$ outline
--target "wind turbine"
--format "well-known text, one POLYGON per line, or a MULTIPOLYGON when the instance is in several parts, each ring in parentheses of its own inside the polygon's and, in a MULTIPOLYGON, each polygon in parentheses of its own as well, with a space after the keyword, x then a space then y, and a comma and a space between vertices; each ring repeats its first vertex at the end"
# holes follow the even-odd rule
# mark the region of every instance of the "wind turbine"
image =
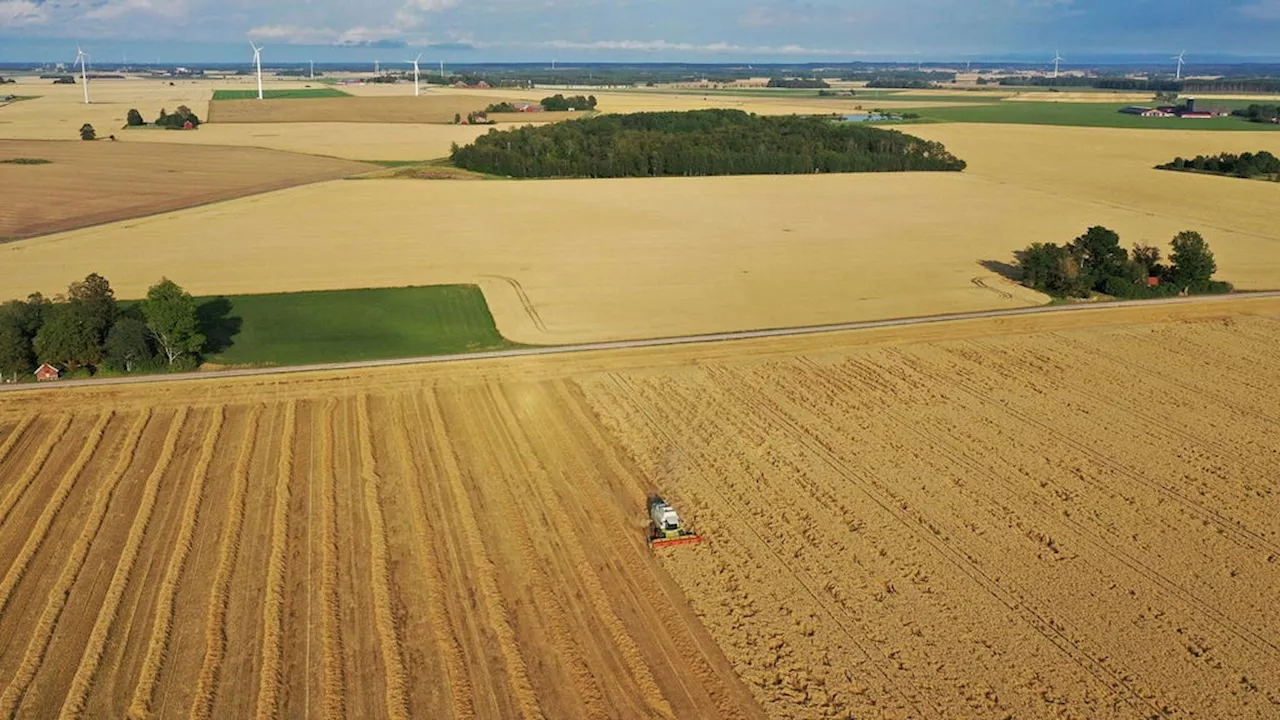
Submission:
POLYGON ((411 61, 414 69, 414 90, 415 97, 420 96, 420 88, 419 79, 420 75, 419 68, 419 63, 423 53, 419 53, 415 60, 411 61))
POLYGON ((264 47, 260 47, 251 41, 251 46, 254 51, 254 61, 256 70, 258 89, 258 99, 263 100, 263 86, 260 54, 264 47))
POLYGON ((315 75, 314 74, 314 61, 312 60, 308 62, 310 62, 310 79, 314 80, 315 75))
POLYGON ((78 44, 76 62, 79 62, 81 66, 83 91, 85 104, 90 104, 90 99, 87 75, 86 64, 89 54, 84 52, 78 44))
POLYGON ((1053 79, 1059 78, 1059 63, 1066 58, 1060 57, 1060 51, 1055 50, 1054 67, 1053 79))
POLYGON ((1181 79, 1181 74, 1184 64, 1184 60, 1186 51, 1184 50, 1180 55, 1173 58, 1177 61, 1177 66, 1176 79, 1180 81, 1181 79))

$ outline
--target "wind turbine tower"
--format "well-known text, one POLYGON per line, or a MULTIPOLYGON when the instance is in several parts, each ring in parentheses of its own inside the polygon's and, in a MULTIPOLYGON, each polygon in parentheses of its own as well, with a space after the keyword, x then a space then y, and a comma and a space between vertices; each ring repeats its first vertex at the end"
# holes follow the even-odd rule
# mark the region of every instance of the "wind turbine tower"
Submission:
POLYGON ((314 79, 315 75, 314 74, 314 62, 313 60, 308 62, 310 62, 310 79, 314 79))
POLYGON ((89 54, 85 53, 77 44, 77 56, 76 60, 81 64, 82 82, 85 105, 90 104, 90 99, 87 75, 86 64, 89 54))
POLYGON ((254 51, 254 60, 256 71, 258 90, 258 99, 262 100, 264 96, 263 91, 263 85, 261 63, 260 53, 263 48, 258 46, 251 41, 251 46, 254 51))
POLYGON ((1060 51, 1055 50, 1054 67, 1053 78, 1056 79, 1059 77, 1059 63, 1065 59, 1060 55, 1060 51))
POLYGON ((420 96, 420 68, 419 64, 423 53, 419 53, 415 60, 411 61, 414 69, 414 93, 415 97, 420 96))
POLYGON ((1182 78, 1182 70, 1185 63, 1184 60, 1186 51, 1184 50, 1180 55, 1173 58, 1177 61, 1176 80, 1180 81, 1182 78))

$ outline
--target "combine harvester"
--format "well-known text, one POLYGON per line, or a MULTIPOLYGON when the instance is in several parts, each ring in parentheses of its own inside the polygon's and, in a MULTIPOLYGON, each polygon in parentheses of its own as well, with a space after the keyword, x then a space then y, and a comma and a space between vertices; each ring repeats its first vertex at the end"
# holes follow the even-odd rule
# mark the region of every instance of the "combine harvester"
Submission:
POLYGON ((648 502, 649 513, 651 521, 649 543, 651 548, 667 547, 702 542, 702 537, 684 528, 675 509, 660 497, 654 495, 649 497, 648 502))

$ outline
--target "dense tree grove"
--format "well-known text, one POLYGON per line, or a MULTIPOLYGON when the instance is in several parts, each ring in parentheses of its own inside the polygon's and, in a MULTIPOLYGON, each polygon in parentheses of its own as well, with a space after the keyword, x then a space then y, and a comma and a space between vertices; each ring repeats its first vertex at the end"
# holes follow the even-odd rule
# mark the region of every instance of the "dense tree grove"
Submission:
POLYGON ((1276 123, 1280 122, 1280 105, 1272 104, 1251 104, 1247 108, 1235 111, 1233 114, 1239 116, 1244 117, 1253 122, 1266 123, 1276 123))
POLYGON ((805 89, 825 89, 831 87, 826 81, 820 78, 791 78, 775 77, 768 80, 767 87, 774 88, 805 89))
POLYGON ((1201 172, 1235 176, 1242 178, 1265 178, 1280 181, 1280 158, 1265 150, 1255 154, 1247 152, 1239 155, 1224 153, 1214 156, 1198 156, 1193 159, 1176 158, 1170 163, 1157 166, 1158 169, 1201 172))
POLYGON ((572 110, 582 111, 595 109, 597 101, 594 95, 584 97, 580 95, 576 96, 566 97, 561 93, 544 99, 540 103, 546 111, 561 112, 572 110))
POLYGON ((159 127, 163 127, 173 129, 184 129, 189 122, 192 128, 198 128, 202 121, 196 115, 189 107, 183 105, 178 107, 176 112, 170 115, 162 108, 154 124, 159 127))
POLYGON ((1204 93, 1219 92, 1271 94, 1280 92, 1280 79, 1274 78, 1220 78, 1218 79, 1194 80, 1183 81, 1183 91, 1204 93))
POLYGON ((183 369, 193 367, 203 343, 194 298, 167 279, 152 288, 146 301, 121 308, 107 279, 93 273, 82 281, 72 283, 66 294, 51 301, 38 294, 31 294, 25 301, 15 300, 0 305, 0 380, 11 381, 31 376, 38 363, 48 363, 71 373, 96 373, 105 369, 118 372, 136 372, 161 368, 183 369))
POLYGON ((1181 293, 1207 293, 1230 292, 1231 284, 1212 280, 1217 265, 1207 243, 1199 233, 1187 231, 1178 234, 1171 242, 1170 265, 1161 264, 1161 251, 1157 248, 1138 244, 1127 252, 1121 245, 1118 233, 1096 225, 1068 244, 1034 243, 1016 254, 1024 285, 1054 295, 1065 297, 1086 297, 1095 292, 1122 298, 1158 297, 1181 293))
POLYGON ((890 171, 960 171, 966 166, 940 143, 927 141, 890 130, 806 117, 760 117, 732 109, 610 115, 542 126, 490 132, 465 147, 455 147, 451 158, 461 168, 511 177, 621 177, 820 173, 890 171))

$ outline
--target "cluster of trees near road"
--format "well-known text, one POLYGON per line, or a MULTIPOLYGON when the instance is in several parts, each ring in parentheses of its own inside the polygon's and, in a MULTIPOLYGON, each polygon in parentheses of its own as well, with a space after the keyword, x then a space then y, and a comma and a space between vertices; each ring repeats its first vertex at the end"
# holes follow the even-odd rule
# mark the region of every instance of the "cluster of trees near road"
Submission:
MULTIPOLYGON (((162 108, 153 124, 158 127, 170 129, 187 129, 189 124, 191 129, 198 128, 202 121, 188 106, 180 105, 172 115, 162 108)), ((126 121, 128 127, 139 127, 147 125, 138 109, 130 109, 127 114, 126 121)))
POLYGON ((96 273, 70 285, 66 294, 50 300, 39 294, 30 295, 26 301, 14 300, 0 305, 0 374, 6 379, 28 377, 39 363, 46 363, 72 373, 96 374, 104 370, 120 373, 194 368, 204 343, 195 298, 167 278, 150 288, 144 300, 121 307, 107 279, 96 273))
POLYGON ((1275 124, 1280 122, 1280 105, 1274 104, 1251 104, 1246 108, 1234 111, 1233 115, 1246 118, 1252 122, 1267 123, 1275 124))
POLYGON ((597 100, 594 95, 584 96, 579 95, 567 97, 562 94, 558 94, 542 99, 541 104, 545 111, 554 112, 594 110, 597 105, 597 100))
POLYGON ((1265 150, 1257 153, 1248 153, 1238 154, 1224 153, 1214 156, 1198 156, 1192 159, 1175 158, 1172 162, 1156 166, 1158 169, 1228 175, 1243 178, 1263 178, 1280 182, 1280 158, 1265 150))
POLYGON ((512 177, 631 177, 903 171, 960 171, 966 164, 946 150, 944 145, 888 130, 807 117, 760 117, 734 109, 609 115, 541 126, 489 132, 469 145, 452 149, 453 164, 469 170, 512 177))
POLYGON ((1122 298, 1141 298, 1186 294, 1224 293, 1233 290, 1229 283, 1212 280, 1217 268, 1213 254, 1204 238, 1195 231, 1183 231, 1172 239, 1169 263, 1163 263, 1160 248, 1137 244, 1128 252, 1122 247, 1117 233, 1105 227, 1094 226, 1068 244, 1034 243, 1016 254, 1024 285, 1060 297, 1088 297, 1095 292, 1122 298))
POLYGON ((825 89, 831 87, 826 81, 820 78, 793 78, 775 77, 768 80, 767 87, 774 88, 803 89, 825 89))

